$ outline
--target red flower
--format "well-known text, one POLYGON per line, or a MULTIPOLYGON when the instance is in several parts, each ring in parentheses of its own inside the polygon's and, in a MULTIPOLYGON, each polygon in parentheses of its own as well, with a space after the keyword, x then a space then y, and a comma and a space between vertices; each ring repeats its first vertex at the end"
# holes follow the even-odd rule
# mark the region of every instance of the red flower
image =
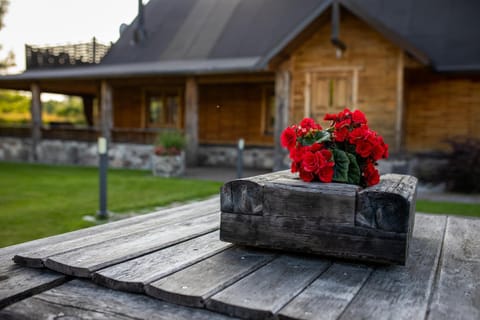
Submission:
POLYGON ((282 132, 281 137, 281 144, 282 146, 287 148, 290 150, 294 148, 295 148, 297 136, 295 131, 292 127, 288 127, 282 132))
POLYGON ((378 170, 377 170, 372 162, 368 162, 363 171, 363 173, 367 186, 371 186, 379 183, 379 179, 380 181, 378 170))
POLYGON ((314 180, 314 176, 313 173, 305 171, 302 169, 299 170, 299 175, 302 180, 306 182, 310 182, 314 180))
POLYGON ((315 121, 313 119, 309 118, 305 118, 301 121, 300 125, 301 127, 307 129, 305 130, 310 130, 311 128, 315 128, 316 126, 315 121))
POLYGON ((324 118, 325 121, 337 121, 338 119, 338 118, 337 114, 329 114, 327 113, 324 118))
POLYGON ((361 178, 359 184, 363 186, 370 186, 379 182, 379 174, 375 166, 375 161, 388 156, 388 146, 384 143, 383 138, 374 131, 369 129, 367 125, 367 120, 364 114, 358 110, 352 112, 347 108, 337 114, 327 114, 324 119, 334 121, 329 128, 320 132, 321 126, 310 118, 303 119, 300 124, 289 127, 282 132, 281 139, 281 144, 289 149, 289 156, 292 161, 291 172, 298 172, 301 179, 308 182, 315 180, 325 182, 333 181, 335 162, 330 149, 342 150, 353 155, 361 166, 361 178), (322 143, 314 142, 322 140, 322 143))
POLYGON ((366 124, 367 122, 367 120, 364 114, 359 110, 355 110, 352 114, 352 119, 354 123, 359 124, 366 124))
POLYGON ((369 157, 373 150, 373 146, 369 141, 365 140, 359 140, 356 145, 355 152, 359 154, 361 157, 365 158, 369 157))
POLYGON ((334 163, 331 159, 333 154, 327 149, 322 149, 324 150, 313 152, 308 152, 304 154, 303 161, 303 169, 305 172, 309 172, 318 176, 319 180, 323 182, 331 182, 333 178, 333 169, 334 163))
POLYGON ((359 140, 363 140, 367 135, 368 127, 366 126, 361 126, 352 130, 349 136, 349 142, 352 144, 356 144, 359 140))
POLYGON ((336 129, 334 132, 334 138, 336 142, 341 142, 345 141, 348 137, 350 133, 347 127, 343 127, 336 129))

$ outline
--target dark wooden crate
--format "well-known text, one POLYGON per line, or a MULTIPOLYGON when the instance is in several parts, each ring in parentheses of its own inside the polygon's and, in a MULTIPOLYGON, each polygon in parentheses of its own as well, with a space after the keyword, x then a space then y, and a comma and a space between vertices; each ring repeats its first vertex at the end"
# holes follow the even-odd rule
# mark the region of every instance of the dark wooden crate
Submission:
POLYGON ((413 176, 393 174, 383 175, 379 184, 363 189, 354 185, 331 183, 305 183, 286 170, 279 172, 231 181, 223 185, 221 192, 221 221, 220 236, 221 240, 241 245, 310 253, 358 260, 405 265, 414 222, 417 179, 413 176))

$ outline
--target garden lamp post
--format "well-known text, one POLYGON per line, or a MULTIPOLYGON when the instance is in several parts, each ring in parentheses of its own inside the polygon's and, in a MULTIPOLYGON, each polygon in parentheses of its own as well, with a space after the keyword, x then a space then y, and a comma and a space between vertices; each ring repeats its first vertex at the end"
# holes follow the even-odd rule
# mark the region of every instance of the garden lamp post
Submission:
POLYGON ((100 219, 104 219, 108 217, 107 210, 107 182, 108 160, 108 152, 107 139, 104 137, 99 137, 98 140, 99 165, 99 210, 97 214, 100 219))

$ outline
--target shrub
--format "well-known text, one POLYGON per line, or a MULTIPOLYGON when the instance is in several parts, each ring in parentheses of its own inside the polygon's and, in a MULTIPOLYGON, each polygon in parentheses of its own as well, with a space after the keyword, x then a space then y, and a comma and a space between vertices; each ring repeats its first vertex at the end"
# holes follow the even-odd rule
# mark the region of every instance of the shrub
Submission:
POLYGON ((450 145, 452 150, 448 155, 448 161, 446 166, 441 170, 439 170, 439 175, 443 175, 447 184, 447 189, 451 191, 470 193, 480 192, 480 140, 471 138, 459 138, 447 141, 450 145))
POLYGON ((159 133, 156 139, 155 144, 155 154, 160 156, 163 155, 177 155, 181 153, 181 151, 185 149, 186 144, 186 140, 184 136, 181 132, 172 130, 174 131, 163 131, 159 133))

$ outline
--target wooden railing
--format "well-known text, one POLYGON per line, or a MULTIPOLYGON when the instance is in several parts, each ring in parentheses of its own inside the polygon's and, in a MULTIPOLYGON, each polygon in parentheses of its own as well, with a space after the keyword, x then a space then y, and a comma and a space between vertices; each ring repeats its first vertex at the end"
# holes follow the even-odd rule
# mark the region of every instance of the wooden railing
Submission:
POLYGON ((50 46, 41 46, 25 45, 26 63, 27 70, 40 69, 59 68, 93 64, 98 64, 108 51, 110 46, 99 43, 93 38, 92 42, 87 43, 50 46))
MULTIPOLYGON (((93 127, 56 126, 54 127, 42 127, 42 139, 44 139, 78 141, 89 142, 95 142, 100 135, 100 129, 93 127)), ((150 144, 153 143, 158 132, 158 129, 147 129, 125 128, 116 128, 112 130, 112 142, 125 143, 150 144)), ((31 130, 29 126, 0 126, 0 137, 10 137, 27 138, 31 137, 31 130)))

